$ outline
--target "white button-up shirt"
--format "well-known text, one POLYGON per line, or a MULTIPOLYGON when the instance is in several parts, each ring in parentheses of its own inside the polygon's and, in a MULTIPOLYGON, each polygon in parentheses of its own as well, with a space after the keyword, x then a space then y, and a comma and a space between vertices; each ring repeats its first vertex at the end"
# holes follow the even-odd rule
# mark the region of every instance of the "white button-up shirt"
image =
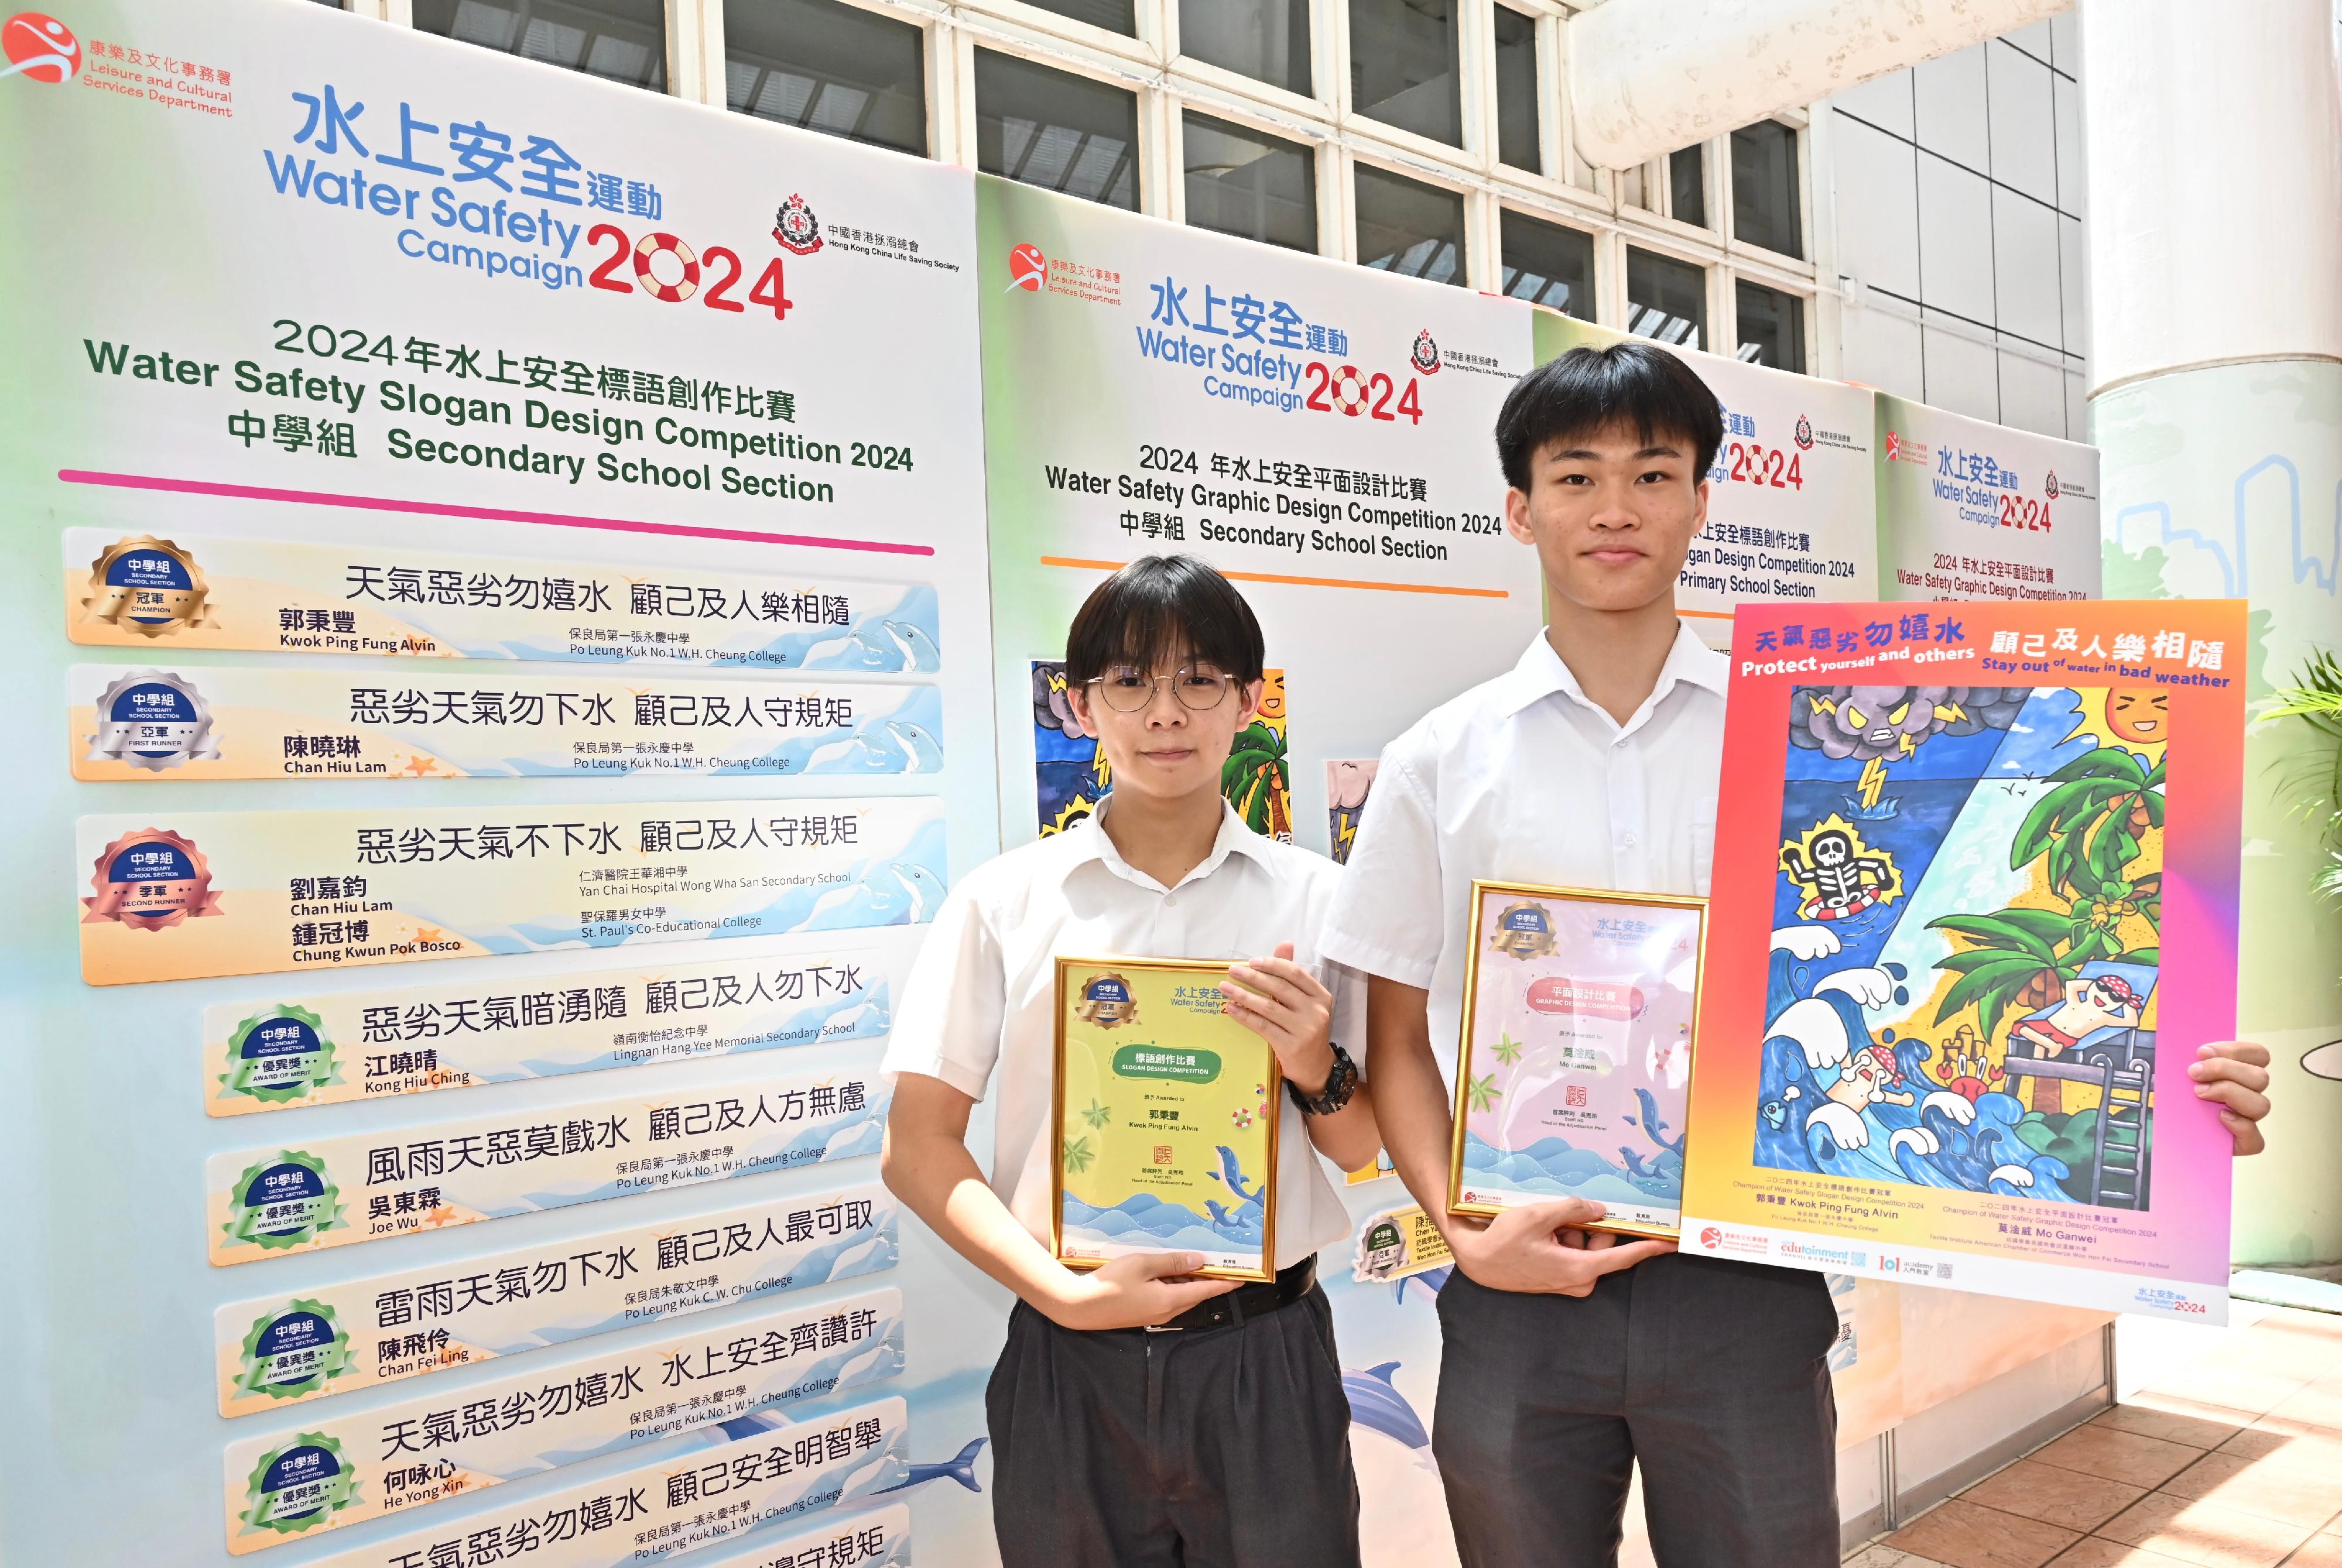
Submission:
MULTIPOLYGON (((1046 1244, 1051 1236, 1050 1121, 1054 1079, 1056 959, 1060 955, 1215 959, 1265 958, 1285 941, 1336 997, 1331 1037, 1356 1056, 1363 1051, 1363 981, 1320 960, 1316 938, 1342 871, 1330 859, 1256 834, 1228 808, 1210 854, 1171 889, 1128 864, 1099 824, 1113 804, 1110 795, 1096 815, 1066 832, 1003 854, 969 874, 943 903, 904 988, 883 1070, 934 1076, 981 1102, 996 1074, 998 1094, 992 1185, 1021 1223, 1046 1244)), ((1281 1098, 1275 1267, 1286 1268, 1348 1234, 1348 1221, 1296 1107, 1281 1098)))
POLYGON ((1432 1044, 1452 1088, 1468 944, 1470 884, 1474 878, 1703 896, 1709 892, 1728 664, 1682 624, 1651 695, 1623 726, 1589 699, 1542 633, 1514 668, 1432 712, 1385 749, 1320 947, 1330 960, 1427 992, 1432 1044))

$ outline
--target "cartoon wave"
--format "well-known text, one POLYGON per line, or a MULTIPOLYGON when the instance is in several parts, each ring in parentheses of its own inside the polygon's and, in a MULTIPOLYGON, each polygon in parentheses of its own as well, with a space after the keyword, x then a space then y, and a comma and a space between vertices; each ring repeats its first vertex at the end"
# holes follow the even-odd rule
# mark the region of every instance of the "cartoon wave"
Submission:
POLYGON ((1199 1215, 1183 1204, 1168 1203, 1152 1193, 1137 1193, 1108 1208, 1096 1208, 1068 1191, 1064 1198, 1064 1221, 1068 1233, 1078 1232, 1090 1239, 1174 1250, 1220 1252, 1235 1249, 1259 1249, 1263 1240, 1262 1210, 1256 1200, 1229 1211, 1216 1201, 1206 1200, 1207 1214, 1199 1215))
POLYGON ((1682 1155, 1667 1148, 1646 1159, 1637 1152, 1621 1147, 1615 1161, 1591 1150, 1576 1148, 1564 1138, 1549 1135, 1519 1151, 1501 1151, 1468 1132, 1464 1151, 1466 1170, 1482 1172, 1516 1190, 1546 1195, 1583 1197, 1603 1202, 1642 1203, 1655 1198, 1678 1203, 1682 1193, 1682 1155))

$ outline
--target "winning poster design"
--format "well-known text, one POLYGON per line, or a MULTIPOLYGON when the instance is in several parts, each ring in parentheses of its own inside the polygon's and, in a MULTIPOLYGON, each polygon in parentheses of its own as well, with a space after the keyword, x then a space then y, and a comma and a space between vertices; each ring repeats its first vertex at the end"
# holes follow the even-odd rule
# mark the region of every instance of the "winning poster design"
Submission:
POLYGON ((925 923, 942 896, 946 869, 942 803, 927 796, 876 799, 759 801, 282 813, 165 814, 80 819, 78 861, 91 869, 80 927, 83 979, 97 985, 809 932, 925 923))
POLYGON ((907 1406, 899 1396, 791 1421, 774 1410, 699 1433, 706 1445, 691 1444, 636 1467, 533 1497, 523 1506, 432 1521, 364 1546, 310 1560, 320 1568, 415 1568, 417 1563, 525 1562, 534 1568, 613 1568, 666 1558, 760 1530, 775 1530, 819 1510, 841 1509, 840 1522, 815 1532, 826 1544, 841 1533, 858 1538, 846 1523, 851 1507, 902 1485, 906 1479, 907 1406))
POLYGON ((228 1266, 285 1253, 345 1245, 761 1172, 786 1170, 879 1152, 888 1099, 886 1084, 855 1073, 712 1085, 663 1099, 606 1100, 418 1128, 355 1134, 215 1155, 205 1165, 207 1230, 212 1263, 228 1266))
POLYGON ((73 643, 165 654, 185 648, 494 660, 704 664, 777 670, 929 673, 941 669, 936 595, 929 586, 825 578, 741 576, 651 565, 586 569, 559 559, 533 560, 197 535, 166 538, 78 529, 65 534, 65 629, 73 643))
POLYGON ((879 1036, 889 1028, 891 1014, 880 956, 874 949, 855 949, 637 971, 570 972, 519 985, 462 984, 387 991, 328 993, 215 1005, 204 1010, 205 1052, 212 1072, 205 1109, 215 1116, 387 1097, 645 1064, 879 1036))
POLYGON ((296 1428, 242 1439, 225 1452, 227 1542, 231 1553, 247 1553, 472 1493, 510 1480, 895 1376, 904 1368, 902 1298, 891 1288, 810 1306, 784 1307, 703 1333, 686 1333, 635 1347, 532 1363, 504 1376, 443 1393, 426 1388, 410 1399, 358 1413, 325 1413, 296 1428))
MULTIPOLYGON (((1066 695, 1066 678, 1063 661, 1034 661, 1032 666, 1033 718, 1040 835, 1060 834, 1094 812, 1113 786, 1112 769, 1093 737, 1084 734, 1066 695)), ((1254 831, 1285 843, 1292 843, 1291 775, 1286 749, 1286 694, 1284 670, 1265 668, 1262 701, 1253 721, 1236 735, 1223 774, 1223 794, 1254 831)))
POLYGON ((2244 611, 2234 602, 2068 604, 1842 605, 1807 614, 1752 606, 1738 619, 1725 766, 1749 787, 1726 794, 1719 826, 1708 1014, 1700 1034, 1686 1225, 1707 1249, 2078 1306, 2217 1319, 2225 1313, 2229 1137, 2185 1076, 2198 1044, 2234 1033, 2244 611))
POLYGON ((588 1242, 542 1243, 225 1304, 213 1319, 218 1411, 234 1417, 585 1340, 599 1333, 892 1269, 898 1259, 898 1213, 885 1187, 874 1183, 718 1210, 681 1222, 643 1224, 596 1233, 588 1242))
POLYGON ((566 678, 496 674, 424 680, 208 664, 195 668, 75 665, 67 743, 74 777, 92 782, 234 779, 330 782, 505 777, 712 775, 886 775, 942 771, 940 696, 936 687, 876 684, 566 678))
MULTIPOLYGON (((1868 390, 1668 345, 1705 380, 1724 406, 1724 439, 1709 472, 1710 496, 1707 524, 1694 542, 1676 585, 1677 610, 1713 647, 1728 644, 1735 605, 1767 601, 1816 602, 1875 598, 1880 588, 1872 404, 1868 390)), ((1542 309, 1536 313, 1537 358, 1541 364, 1579 346, 1603 348, 1626 339, 1624 333, 1542 309)))
POLYGON ((1257 1280, 1274 1276, 1275 1185, 1283 1092, 1275 1056, 1263 1037, 1226 1014, 1221 991, 1225 964, 1062 959, 1058 960, 1057 1134, 1055 1150, 1057 1256, 1073 1264, 1094 1264, 1135 1252, 1192 1251, 1206 1256, 1205 1274, 1257 1280))
POLYGON ((2086 600, 2099 596, 2102 575, 2098 452, 2095 447, 2012 429, 1879 393, 1876 400, 1881 592, 1900 600, 2086 600))
POLYGON ((1580 893, 1476 881, 1451 1175, 1450 1211, 1490 1215, 1523 1204, 1574 1195, 1604 1204, 1604 1229, 1672 1235, 1680 1216, 1686 1096, 1697 1014, 1705 906, 1701 901, 1580 893))

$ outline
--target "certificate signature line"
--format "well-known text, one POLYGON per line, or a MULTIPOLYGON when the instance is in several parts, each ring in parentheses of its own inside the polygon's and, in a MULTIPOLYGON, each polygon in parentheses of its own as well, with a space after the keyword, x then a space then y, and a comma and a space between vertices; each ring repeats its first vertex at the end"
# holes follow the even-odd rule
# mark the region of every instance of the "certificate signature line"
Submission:
POLYGON ((897 554, 933 555, 933 546, 907 543, 840 538, 461 504, 457 504, 258 486, 186 479, 65 469, 56 475, 63 483, 417 514, 504 521, 541 525, 738 541, 752 543, 897 554))
MULTIPOLYGON (((1223 574, 1233 581, 1390 592, 1504 599, 1511 596, 1507 590, 1433 584, 1226 571, 1223 574)), ((1126 562, 1046 555, 1039 558, 1043 565, 1111 572, 1119 570, 1126 562)))

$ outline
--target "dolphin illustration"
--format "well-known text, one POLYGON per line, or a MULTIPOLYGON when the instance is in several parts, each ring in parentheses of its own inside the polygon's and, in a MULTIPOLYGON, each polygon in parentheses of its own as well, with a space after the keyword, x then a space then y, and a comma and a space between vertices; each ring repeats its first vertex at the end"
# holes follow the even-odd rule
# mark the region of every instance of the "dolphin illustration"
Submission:
POLYGON ((891 671, 908 668, 913 659, 912 652, 888 631, 888 622, 874 626, 866 624, 856 626, 850 634, 850 642, 861 651, 866 668, 891 671))
POLYGON ((908 1466, 907 1478, 896 1485, 881 1489, 875 1495, 905 1491, 946 1477, 957 1482, 971 1492, 981 1493, 983 1488, 974 1473, 974 1462, 987 1440, 981 1436, 967 1443, 952 1460, 940 1463, 913 1463, 908 1466))
POLYGON ((1236 1217, 1216 1200, 1206 1198, 1204 1202, 1210 1217, 1216 1224, 1223 1226, 1231 1226, 1236 1223, 1236 1217))
POLYGON ((881 624, 909 657, 912 670, 923 673, 936 672, 940 668, 940 650, 921 626, 912 623, 894 620, 884 620, 881 624))
POLYGON ((1236 1154, 1229 1146, 1218 1145, 1216 1150, 1219 1162, 1219 1169, 1206 1174, 1224 1183, 1237 1199, 1248 1202, 1258 1200, 1261 1194, 1256 1183, 1248 1191, 1236 1154))
POLYGON ((1453 1265, 1440 1265, 1416 1274, 1402 1276, 1394 1282, 1394 1301, 1401 1303, 1405 1302, 1406 1286, 1412 1283, 1418 1284, 1431 1296, 1435 1304, 1440 1290, 1453 1272, 1453 1265))
POLYGON ((1414 1409, 1394 1386, 1392 1377, 1401 1363, 1393 1360, 1362 1371, 1346 1369, 1341 1381, 1349 1403, 1353 1423, 1390 1437, 1416 1451, 1427 1450, 1431 1439, 1414 1409))
POLYGON ((942 771, 943 753, 940 744, 925 729, 914 722, 887 720, 885 727, 908 754, 910 761, 906 771, 913 773, 933 773, 942 771))
POLYGON ((909 924, 926 924, 947 891, 939 878, 924 864, 915 862, 894 862, 887 867, 908 892, 910 898, 909 924))

